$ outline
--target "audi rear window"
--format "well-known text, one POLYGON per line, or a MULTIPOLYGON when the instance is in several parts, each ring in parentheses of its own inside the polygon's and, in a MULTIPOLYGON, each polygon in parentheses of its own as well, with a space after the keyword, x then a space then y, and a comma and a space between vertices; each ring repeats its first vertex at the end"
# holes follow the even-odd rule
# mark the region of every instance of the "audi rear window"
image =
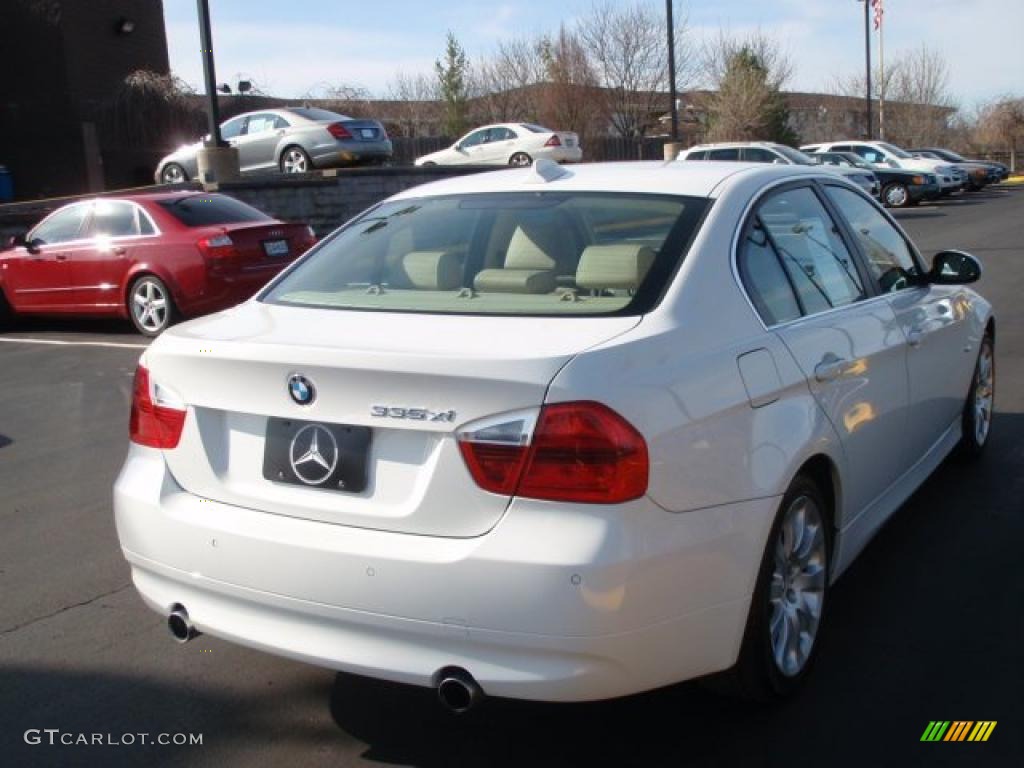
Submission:
POLYGON ((261 211, 238 200, 224 195, 213 194, 211 195, 198 195, 159 200, 158 204, 184 225, 190 227, 198 227, 222 224, 271 221, 272 219, 261 211))
POLYGON ((681 261, 709 202, 704 198, 632 193, 520 192, 449 195, 383 203, 323 242, 318 248, 259 297, 272 304, 390 312, 528 316, 633 315, 646 312, 658 302, 681 261))

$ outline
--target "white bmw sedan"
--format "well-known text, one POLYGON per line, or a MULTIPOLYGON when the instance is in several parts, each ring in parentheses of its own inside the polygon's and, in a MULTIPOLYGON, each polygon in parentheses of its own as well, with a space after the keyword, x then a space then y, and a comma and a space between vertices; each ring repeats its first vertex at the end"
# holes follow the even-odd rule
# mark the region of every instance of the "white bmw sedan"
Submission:
POLYGON ((202 632, 318 665, 437 689, 447 707, 464 711, 486 695, 560 701, 610 698, 727 670, 746 695, 768 698, 791 692, 808 673, 829 608, 829 589, 886 520, 951 452, 976 457, 987 442, 993 410, 995 328, 990 304, 964 285, 979 278, 980 264, 962 251, 941 251, 929 265, 888 213, 842 178, 813 168, 726 163, 641 163, 562 167, 540 162, 531 168, 464 177, 410 189, 372 208, 325 239, 247 304, 168 329, 143 355, 135 377, 129 453, 113 492, 118 534, 138 591, 182 642, 202 632))

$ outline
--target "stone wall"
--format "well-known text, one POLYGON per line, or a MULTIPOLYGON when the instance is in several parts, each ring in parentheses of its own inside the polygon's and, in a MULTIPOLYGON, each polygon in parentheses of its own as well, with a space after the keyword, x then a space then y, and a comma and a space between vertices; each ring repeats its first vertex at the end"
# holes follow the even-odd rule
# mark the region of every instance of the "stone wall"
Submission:
MULTIPOLYGON (((366 168, 317 172, 300 176, 267 175, 221 184, 218 191, 233 196, 283 221, 298 221, 310 224, 318 236, 322 237, 347 220, 379 201, 406 189, 436 180, 488 170, 480 167, 435 167, 425 168, 366 168)), ((86 195, 15 203, 0 206, 0 234, 5 239, 14 234, 24 233, 47 214, 68 202, 98 196, 86 195)), ((156 186, 134 191, 147 192, 173 188, 165 186, 156 186)), ((101 197, 117 197, 128 192, 104 192, 101 197)), ((197 184, 185 184, 179 188, 201 189, 197 184)))

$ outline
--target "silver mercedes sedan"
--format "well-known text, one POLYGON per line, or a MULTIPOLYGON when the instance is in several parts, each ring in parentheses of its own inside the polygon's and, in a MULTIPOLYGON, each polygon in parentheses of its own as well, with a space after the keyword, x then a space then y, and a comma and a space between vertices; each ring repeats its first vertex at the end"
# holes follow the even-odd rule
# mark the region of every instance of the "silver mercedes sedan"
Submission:
MULTIPOLYGON (((383 125, 378 120, 353 118, 315 107, 288 107, 245 113, 232 118, 221 125, 221 134, 224 140, 238 149, 241 173, 279 170, 283 173, 304 173, 319 168, 330 168, 365 162, 385 162, 392 157, 392 144, 383 125)), ((180 148, 163 158, 158 165, 155 174, 156 183, 177 183, 187 181, 197 176, 197 153, 202 141, 180 148)))

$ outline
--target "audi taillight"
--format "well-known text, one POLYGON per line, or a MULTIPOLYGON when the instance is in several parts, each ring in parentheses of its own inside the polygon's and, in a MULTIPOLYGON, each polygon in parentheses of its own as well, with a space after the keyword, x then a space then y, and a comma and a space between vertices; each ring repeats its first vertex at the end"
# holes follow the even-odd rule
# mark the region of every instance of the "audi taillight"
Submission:
POLYGON ((601 403, 586 401, 553 404, 534 409, 505 414, 468 425, 457 434, 460 449, 471 475, 481 488, 498 494, 556 501, 595 503, 619 503, 638 498, 647 491, 649 462, 646 443, 638 431, 616 412, 601 403))
POLYGON ((197 244, 201 252, 206 259, 213 261, 220 261, 234 256, 238 253, 232 238, 226 234, 222 234, 200 239, 197 244))
POLYGON ((341 123, 332 123, 327 126, 328 132, 336 139, 351 139, 352 135, 346 127, 341 123))
POLYGON ((168 390, 152 383, 147 368, 139 364, 136 370, 133 385, 133 394, 131 406, 129 430, 131 441, 144 446, 162 449, 171 449, 176 448, 180 440, 186 416, 186 408, 183 402, 168 390))
POLYGON ((556 134, 550 137, 545 143, 544 146, 549 147, 557 147, 563 145, 558 135, 556 134))

